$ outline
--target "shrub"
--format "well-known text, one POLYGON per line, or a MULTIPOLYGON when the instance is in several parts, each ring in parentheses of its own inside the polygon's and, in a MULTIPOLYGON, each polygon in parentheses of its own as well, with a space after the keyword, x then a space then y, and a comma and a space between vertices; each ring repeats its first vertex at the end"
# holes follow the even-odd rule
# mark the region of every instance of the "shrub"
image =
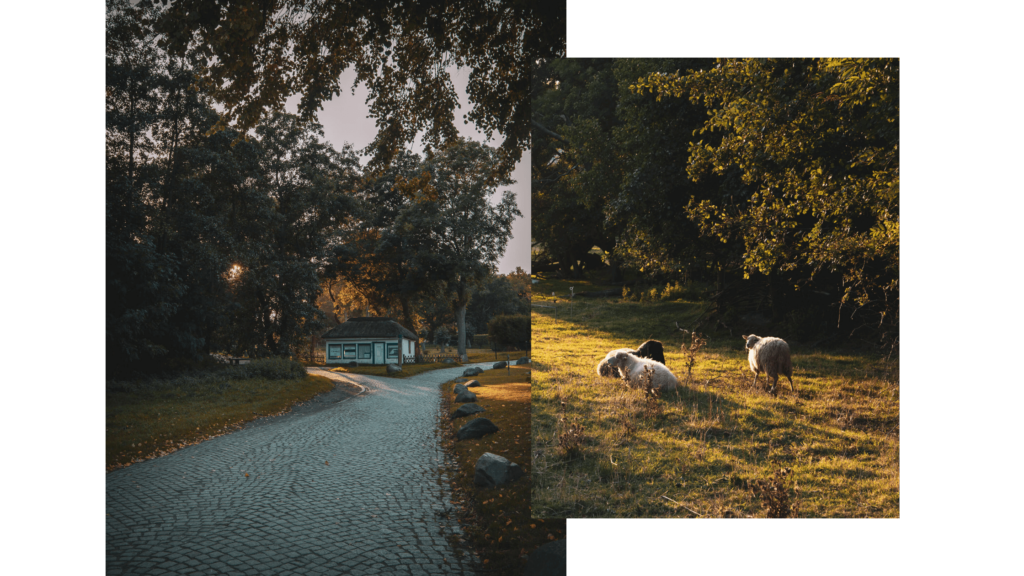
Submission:
POLYGON ((234 377, 239 379, 262 378, 269 380, 276 380, 301 378, 306 375, 306 368, 299 362, 283 358, 258 359, 249 363, 231 367, 230 371, 234 377))
POLYGON ((488 324, 488 335, 493 348, 498 349, 514 348, 524 350, 529 350, 531 346, 531 330, 530 317, 526 315, 495 315, 488 324))
POLYGON ((299 362, 282 358, 259 359, 239 366, 225 366, 221 364, 211 364, 206 371, 195 370, 157 377, 127 381, 107 381, 107 391, 114 393, 161 389, 178 389, 184 391, 193 391, 218 386, 223 386, 233 380, 261 379, 268 380, 301 379, 307 375, 306 368, 299 362))

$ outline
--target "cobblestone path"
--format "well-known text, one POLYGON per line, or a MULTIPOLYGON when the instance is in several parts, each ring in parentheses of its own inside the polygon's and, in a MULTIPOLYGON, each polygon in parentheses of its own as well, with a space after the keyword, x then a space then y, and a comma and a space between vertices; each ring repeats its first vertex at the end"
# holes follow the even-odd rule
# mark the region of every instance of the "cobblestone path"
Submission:
POLYGON ((465 367, 428 372, 405 380, 333 373, 311 368, 309 372, 363 385, 366 391, 315 413, 257 425, 106 474, 106 554, 108 574, 310 574, 473 574, 472 561, 449 546, 444 534, 460 532, 458 524, 442 515, 450 505, 446 486, 437 484, 436 468, 443 455, 433 433, 439 399, 438 384, 461 374, 465 367))

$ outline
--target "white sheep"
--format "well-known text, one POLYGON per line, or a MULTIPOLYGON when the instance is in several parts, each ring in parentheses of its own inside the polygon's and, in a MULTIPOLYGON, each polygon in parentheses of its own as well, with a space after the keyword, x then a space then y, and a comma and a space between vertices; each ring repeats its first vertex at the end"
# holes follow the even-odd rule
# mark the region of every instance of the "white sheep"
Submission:
POLYGON ((760 337, 755 335, 741 336, 745 341, 750 369, 754 374, 754 383, 756 387, 757 375, 763 371, 771 384, 770 392, 775 396, 779 375, 785 375, 789 380, 792 389, 795 393, 795 388, 792 378, 792 366, 790 348, 784 340, 774 337, 760 337))
POLYGON ((653 360, 639 357, 627 351, 620 351, 607 363, 614 368, 618 368, 623 378, 631 384, 640 382, 645 370, 649 369, 652 373, 651 380, 651 387, 660 391, 665 392, 673 390, 679 385, 679 381, 665 365, 653 360))
POLYGON ((638 350, 628 349, 623 349, 619 349, 608 352, 605 358, 599 362, 596 369, 599 376, 604 377, 613 377, 620 376, 619 370, 608 364, 615 356, 618 352, 624 352, 636 354, 638 350))

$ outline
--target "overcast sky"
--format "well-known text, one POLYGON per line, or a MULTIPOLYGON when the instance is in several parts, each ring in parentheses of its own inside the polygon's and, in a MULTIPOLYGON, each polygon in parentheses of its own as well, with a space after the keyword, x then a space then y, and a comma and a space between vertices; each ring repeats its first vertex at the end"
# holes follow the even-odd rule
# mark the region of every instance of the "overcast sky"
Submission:
MULTIPOLYGON (((354 95, 350 89, 355 78, 355 72, 349 68, 341 77, 342 94, 325 103, 317 118, 324 127, 326 139, 340 151, 346 142, 351 143, 356 150, 364 149, 375 137, 377 130, 374 119, 369 117, 369 108, 366 102, 368 92, 364 83, 357 86, 354 95)), ((513 223, 513 236, 509 241, 504 256, 498 261, 498 272, 503 273, 513 272, 517 266, 529 272, 530 245, 530 158, 528 150, 514 169, 512 176, 516 183, 508 188, 501 188, 495 198, 505 189, 511 189, 516 196, 518 206, 523 215, 513 223)), ((472 140, 485 142, 486 136, 471 123, 463 125, 462 116, 471 110, 466 91, 469 75, 469 69, 451 69, 452 79, 459 96, 461 108, 455 111, 455 123, 460 135, 472 140)), ((295 95, 286 102, 287 112, 296 113, 299 96, 295 95)), ((412 148, 415 153, 423 154, 422 141, 418 138, 412 148)), ((495 134, 488 144, 496 148, 503 141, 495 134)), ((361 159, 364 166, 369 158, 364 155, 361 159)))

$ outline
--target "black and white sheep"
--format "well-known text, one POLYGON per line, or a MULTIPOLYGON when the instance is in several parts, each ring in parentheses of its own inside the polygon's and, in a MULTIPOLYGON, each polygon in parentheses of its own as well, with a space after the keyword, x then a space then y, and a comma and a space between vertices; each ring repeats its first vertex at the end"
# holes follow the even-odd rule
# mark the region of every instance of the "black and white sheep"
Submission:
POLYGON ((754 374, 754 383, 756 387, 757 375, 763 371, 771 384, 770 391, 775 396, 779 376, 784 375, 788 378, 791 388, 795 393, 795 388, 792 378, 792 365, 790 349, 788 345, 784 340, 774 337, 761 337, 754 335, 742 336, 746 343, 745 347, 748 352, 749 367, 754 374))
POLYGON ((598 376, 605 377, 616 377, 620 375, 618 370, 608 363, 620 352, 624 352, 636 354, 638 350, 628 349, 624 349, 626 348, 609 351, 605 358, 600 361, 596 368, 598 376))
POLYGON ((614 368, 618 368, 623 378, 631 385, 639 383, 646 368, 652 372, 650 386, 663 392, 674 390, 679 385, 679 381, 665 365, 652 359, 642 358, 625 351, 619 351, 608 363, 614 368))
POLYGON ((625 348, 610 351, 603 360, 600 361, 596 368, 598 375, 604 377, 615 377, 620 376, 619 371, 609 366, 609 362, 618 352, 625 352, 633 354, 641 358, 649 358, 665 365, 662 342, 654 340, 645 341, 638 349, 631 349, 625 348))

